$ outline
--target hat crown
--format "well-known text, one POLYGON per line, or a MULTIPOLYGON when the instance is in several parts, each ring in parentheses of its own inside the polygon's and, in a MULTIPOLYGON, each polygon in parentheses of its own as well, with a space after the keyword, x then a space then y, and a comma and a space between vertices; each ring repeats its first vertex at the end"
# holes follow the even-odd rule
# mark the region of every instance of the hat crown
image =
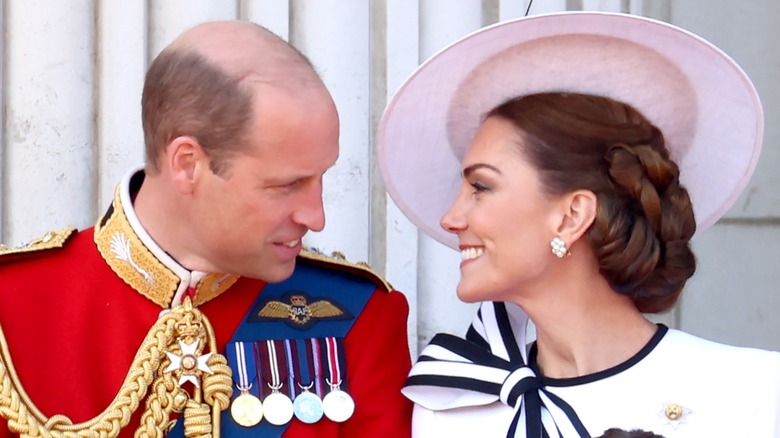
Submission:
POLYGON ((682 184, 689 190, 697 220, 697 233, 715 223, 734 203, 752 175, 760 151, 763 132, 763 115, 759 98, 749 78, 731 58, 704 39, 667 23, 633 15, 598 12, 569 12, 526 17, 483 28, 451 44, 418 67, 393 96, 380 122, 377 141, 378 162, 388 192, 405 215, 421 230, 450 247, 457 248, 457 237, 439 228, 439 219, 459 193, 460 160, 487 111, 508 99, 538 92, 563 91, 606 96, 633 106, 661 130, 674 160, 680 167, 682 184))

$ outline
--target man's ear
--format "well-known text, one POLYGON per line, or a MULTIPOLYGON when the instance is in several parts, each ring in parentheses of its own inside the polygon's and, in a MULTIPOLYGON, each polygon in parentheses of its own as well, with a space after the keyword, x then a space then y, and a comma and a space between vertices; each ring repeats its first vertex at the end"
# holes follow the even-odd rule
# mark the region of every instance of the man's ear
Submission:
POLYGON ((592 192, 588 190, 578 190, 565 195, 561 199, 562 216, 556 234, 570 246, 584 235, 593 223, 597 214, 598 204, 597 196, 592 192))
POLYGON ((165 149, 165 159, 170 171, 171 180, 175 188, 182 193, 192 193, 195 187, 200 172, 208 168, 208 158, 200 145, 195 138, 188 136, 180 136, 171 141, 165 149))

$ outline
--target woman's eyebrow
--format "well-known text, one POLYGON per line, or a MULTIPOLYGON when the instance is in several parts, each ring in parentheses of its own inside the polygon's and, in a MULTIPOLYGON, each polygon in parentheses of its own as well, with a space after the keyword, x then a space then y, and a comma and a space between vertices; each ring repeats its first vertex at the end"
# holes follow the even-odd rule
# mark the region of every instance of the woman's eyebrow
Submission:
POLYGON ((473 172, 479 169, 483 168, 491 170, 500 175, 503 173, 496 167, 489 164, 483 163, 476 163, 465 168, 462 173, 464 178, 468 178, 473 172))

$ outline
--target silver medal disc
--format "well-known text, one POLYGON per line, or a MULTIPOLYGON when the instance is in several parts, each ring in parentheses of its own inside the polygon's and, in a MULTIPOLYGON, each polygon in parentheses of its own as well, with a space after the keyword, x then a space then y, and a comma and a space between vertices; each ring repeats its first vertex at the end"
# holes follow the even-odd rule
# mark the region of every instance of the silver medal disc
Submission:
POLYGON ((261 401, 253 395, 248 393, 243 393, 232 401, 230 410, 231 416, 236 423, 244 427, 251 427, 259 424, 263 417, 263 406, 261 401))
POLYGON ((293 404, 289 397, 279 392, 273 392, 263 401, 265 419, 270 423, 274 425, 283 425, 287 423, 292 419, 294 411, 293 408, 293 404))
POLYGON ((321 419, 323 415, 323 401, 315 394, 308 391, 304 391, 296 397, 293 403, 295 417, 305 423, 310 424, 315 423, 321 419))
POLYGON ((355 403, 351 396, 346 392, 339 389, 335 389, 330 392, 322 400, 324 415, 331 420, 338 423, 343 422, 350 418, 353 414, 355 409, 355 403))

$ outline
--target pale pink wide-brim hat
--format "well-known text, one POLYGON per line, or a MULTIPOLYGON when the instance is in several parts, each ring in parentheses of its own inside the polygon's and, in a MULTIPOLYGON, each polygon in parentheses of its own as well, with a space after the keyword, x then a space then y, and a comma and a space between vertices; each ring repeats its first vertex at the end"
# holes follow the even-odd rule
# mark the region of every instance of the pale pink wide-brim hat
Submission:
POLYGON ((570 12, 527 17, 486 27, 451 44, 418 67, 392 98, 381 119, 377 141, 378 162, 388 193, 403 212, 419 229, 446 245, 457 248, 457 237, 441 229, 438 223, 459 192, 461 160, 486 112, 510 98, 541 92, 558 91, 602 95, 624 102, 638 109, 663 132, 673 158, 681 168, 681 179, 692 199, 699 232, 713 224, 733 205, 755 168, 763 137, 763 114, 757 92, 743 70, 724 52, 696 35, 667 23, 632 15, 597 12, 570 12))

